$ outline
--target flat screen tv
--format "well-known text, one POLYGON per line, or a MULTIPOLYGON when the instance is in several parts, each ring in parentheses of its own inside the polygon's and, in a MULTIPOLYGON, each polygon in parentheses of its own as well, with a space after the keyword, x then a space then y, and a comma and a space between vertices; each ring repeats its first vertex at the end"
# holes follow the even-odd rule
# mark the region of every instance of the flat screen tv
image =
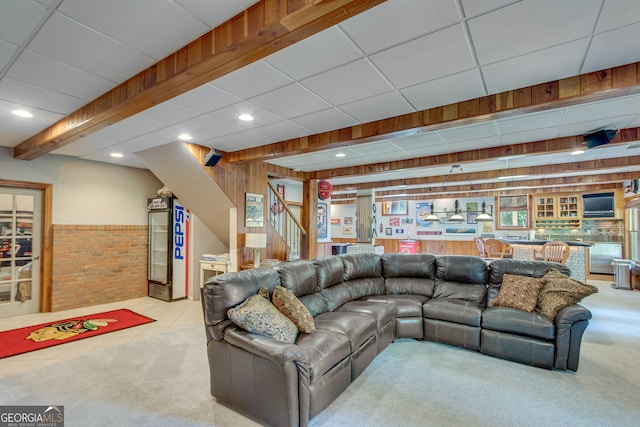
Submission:
POLYGON ((608 193, 583 194, 583 218, 611 218, 615 216, 614 205, 614 192, 608 193))

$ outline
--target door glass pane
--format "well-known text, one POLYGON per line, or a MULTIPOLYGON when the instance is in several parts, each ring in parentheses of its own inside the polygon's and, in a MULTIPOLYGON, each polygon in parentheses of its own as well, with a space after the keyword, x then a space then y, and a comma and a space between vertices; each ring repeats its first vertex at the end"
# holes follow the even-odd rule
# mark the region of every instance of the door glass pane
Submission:
POLYGON ((3 303, 11 302, 11 297, 14 292, 12 292, 12 288, 13 284, 12 279, 14 275, 13 268, 11 260, 0 260, 0 304, 3 303))
POLYGON ((10 194, 0 194, 0 215, 11 215, 13 211, 13 196, 10 194))
POLYGON ((18 214, 28 216, 33 216, 34 200, 33 196, 27 195, 16 195, 16 210, 18 214))

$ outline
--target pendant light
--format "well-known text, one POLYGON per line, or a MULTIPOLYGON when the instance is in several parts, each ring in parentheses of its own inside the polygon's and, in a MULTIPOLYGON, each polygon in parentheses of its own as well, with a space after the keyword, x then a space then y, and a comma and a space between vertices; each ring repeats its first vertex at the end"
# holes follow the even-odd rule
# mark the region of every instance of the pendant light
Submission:
POLYGON ((431 203, 430 211, 429 215, 428 215, 422 220, 427 221, 433 221, 438 222, 441 220, 440 219, 435 213, 435 211, 434 202, 431 203))
POLYGON ((493 218, 487 213, 486 208, 486 203, 483 199, 482 206, 482 212, 476 217, 476 221, 479 222, 492 222, 493 218))
POLYGON ((458 200, 455 200, 454 205, 454 214, 450 217, 448 219, 449 221, 458 222, 462 222, 464 221, 464 217, 460 214, 459 204, 458 200))

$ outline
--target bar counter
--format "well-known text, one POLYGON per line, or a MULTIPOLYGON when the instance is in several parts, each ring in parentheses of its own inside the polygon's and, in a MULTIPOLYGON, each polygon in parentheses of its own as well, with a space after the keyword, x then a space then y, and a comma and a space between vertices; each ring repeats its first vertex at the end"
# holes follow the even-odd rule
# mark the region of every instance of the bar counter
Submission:
MULTIPOLYGON (((565 263, 565 264, 571 271, 571 277, 583 282, 586 280, 589 256, 589 252, 588 248, 592 246, 590 242, 576 241, 565 241, 570 247, 570 254, 565 263)), ((534 250, 539 248, 549 241, 545 240, 535 240, 515 239, 503 238, 502 241, 513 247, 514 253, 514 259, 525 260, 535 260, 534 255, 534 250)))

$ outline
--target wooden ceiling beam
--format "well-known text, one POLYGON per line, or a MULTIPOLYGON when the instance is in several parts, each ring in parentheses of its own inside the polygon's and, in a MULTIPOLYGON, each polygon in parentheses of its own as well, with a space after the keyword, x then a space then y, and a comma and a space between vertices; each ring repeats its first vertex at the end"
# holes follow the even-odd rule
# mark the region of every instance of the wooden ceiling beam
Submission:
POLYGON ((14 158, 28 160, 33 159, 124 119, 243 67, 386 1, 382 0, 260 0, 254 5, 197 39, 44 130, 24 141, 14 148, 14 158))
POLYGON ((424 110, 390 118, 270 144, 229 153, 228 162, 238 162, 275 159, 288 156, 394 138, 416 135, 430 131, 483 122, 551 109, 564 107, 640 93, 640 62, 554 81, 424 110))

